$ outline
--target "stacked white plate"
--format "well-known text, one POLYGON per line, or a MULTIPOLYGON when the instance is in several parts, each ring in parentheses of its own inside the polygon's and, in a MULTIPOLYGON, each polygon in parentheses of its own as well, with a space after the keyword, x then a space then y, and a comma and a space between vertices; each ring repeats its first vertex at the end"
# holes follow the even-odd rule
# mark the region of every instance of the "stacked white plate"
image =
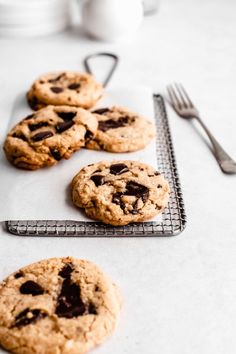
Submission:
POLYGON ((63 30, 68 25, 69 17, 69 0, 0 0, 0 37, 23 37, 38 36, 50 34, 63 30))

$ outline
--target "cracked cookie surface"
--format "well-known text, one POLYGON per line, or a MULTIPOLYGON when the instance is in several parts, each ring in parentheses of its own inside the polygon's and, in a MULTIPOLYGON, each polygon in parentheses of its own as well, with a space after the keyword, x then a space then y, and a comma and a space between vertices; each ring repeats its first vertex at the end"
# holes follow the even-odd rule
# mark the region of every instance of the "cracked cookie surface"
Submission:
POLYGON ((94 106, 96 102, 100 99, 103 93, 103 86, 95 80, 92 75, 85 73, 66 71, 64 72, 59 72, 46 74, 39 77, 33 84, 27 94, 28 103, 32 109, 37 110, 47 105, 63 105, 76 106, 84 108, 90 108, 94 106))
POLYGON ((155 137, 155 125, 151 122, 135 113, 128 110, 128 109, 121 107, 112 107, 110 108, 104 108, 96 110, 92 112, 96 117, 98 121, 98 130, 95 137, 86 143, 86 147, 90 149, 100 150, 104 150, 112 152, 130 152, 142 149, 155 137))
POLYGON ((11 275, 0 284, 0 344, 6 349, 13 353, 26 354, 82 354, 104 341, 107 336, 111 335, 115 327, 121 304, 121 299, 119 291, 115 284, 95 265, 88 261, 67 257, 65 258, 54 258, 35 263, 23 268, 11 275))
POLYGON ((28 116, 15 126, 9 133, 4 144, 4 150, 8 160, 16 167, 33 170, 47 166, 52 166, 62 159, 69 159, 73 153, 83 147, 88 136, 91 137, 96 133, 98 124, 96 118, 89 112, 81 108, 65 106, 48 106, 28 116))
POLYGON ((124 160, 126 161, 104 161, 84 167, 73 179, 71 184, 72 200, 77 207, 84 208, 87 215, 93 219, 102 221, 102 222, 116 226, 128 224, 132 222, 141 222, 149 219, 161 213, 168 203, 169 195, 169 187, 168 183, 161 174, 152 167, 146 164, 136 161, 124 160))

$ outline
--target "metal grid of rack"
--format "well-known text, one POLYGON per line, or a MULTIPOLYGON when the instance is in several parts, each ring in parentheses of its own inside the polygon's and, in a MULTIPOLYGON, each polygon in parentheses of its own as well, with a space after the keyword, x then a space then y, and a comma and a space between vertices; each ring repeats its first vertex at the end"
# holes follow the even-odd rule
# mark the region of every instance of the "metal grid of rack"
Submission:
POLYGON ((160 172, 164 174, 169 183, 171 192, 169 202, 162 214, 162 221, 158 222, 154 221, 130 224, 125 226, 118 227, 106 225, 99 222, 85 222, 66 220, 26 220, 6 221, 6 229, 11 233, 20 236, 57 236, 80 237, 135 237, 142 236, 147 237, 154 236, 172 236, 177 235, 183 231, 186 225, 186 217, 182 193, 176 163, 170 130, 163 97, 159 95, 153 95, 154 102, 156 125, 158 132, 156 140, 156 151, 157 165, 160 172))

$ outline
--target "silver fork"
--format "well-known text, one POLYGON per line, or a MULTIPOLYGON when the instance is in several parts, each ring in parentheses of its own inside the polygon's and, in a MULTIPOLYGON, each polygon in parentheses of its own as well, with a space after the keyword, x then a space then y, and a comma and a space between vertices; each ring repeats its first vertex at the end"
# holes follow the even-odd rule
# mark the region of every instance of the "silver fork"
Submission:
POLYGON ((224 173, 231 174, 236 174, 236 164, 230 156, 226 153, 218 142, 210 132, 209 130, 203 122, 200 117, 199 111, 197 110, 183 86, 180 84, 176 84, 174 85, 170 85, 166 88, 169 95, 170 103, 173 108, 177 114, 183 118, 188 119, 195 118, 200 124, 205 131, 209 138, 212 144, 213 148, 213 153, 221 169, 224 173))

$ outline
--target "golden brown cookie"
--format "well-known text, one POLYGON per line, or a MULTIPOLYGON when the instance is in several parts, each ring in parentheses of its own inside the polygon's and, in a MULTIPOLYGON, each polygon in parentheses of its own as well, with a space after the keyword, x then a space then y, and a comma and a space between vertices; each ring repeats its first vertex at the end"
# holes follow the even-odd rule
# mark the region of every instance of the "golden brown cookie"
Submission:
POLYGON ((65 105, 81 107, 86 109, 93 107, 103 94, 103 86, 95 80, 90 74, 84 73, 65 71, 67 72, 59 72, 46 74, 39 77, 33 84, 27 94, 28 103, 32 109, 36 110, 48 105, 65 105))
POLYGON ((12 129, 7 136, 4 145, 4 150, 8 160, 16 167, 33 170, 47 166, 52 166, 62 159, 69 159, 71 155, 85 145, 85 140, 96 133, 98 124, 96 118, 89 112, 81 108, 66 106, 47 106, 25 118, 12 129))
POLYGON ((83 354, 105 340, 114 331, 120 309, 121 303, 121 298, 117 287, 97 266, 88 261, 68 257, 66 258, 54 258, 35 263, 21 269, 10 276, 0 284, 0 344, 6 349, 13 353, 22 354, 83 354))
POLYGON ((72 192, 72 201, 76 206, 84 209, 86 214, 93 219, 101 221, 105 223, 117 226, 124 225, 134 222, 141 222, 149 219, 159 214, 167 205, 169 197, 169 185, 162 175, 152 167, 146 164, 136 161, 102 161, 83 168, 73 179, 71 186, 72 192))
POLYGON ((142 149, 155 137, 155 125, 151 122, 136 113, 132 112, 125 108, 121 107, 112 107, 110 108, 104 108, 93 111, 98 121, 98 130, 96 136, 91 140, 86 143, 86 148, 98 150, 104 150, 112 152, 130 152, 142 149))

